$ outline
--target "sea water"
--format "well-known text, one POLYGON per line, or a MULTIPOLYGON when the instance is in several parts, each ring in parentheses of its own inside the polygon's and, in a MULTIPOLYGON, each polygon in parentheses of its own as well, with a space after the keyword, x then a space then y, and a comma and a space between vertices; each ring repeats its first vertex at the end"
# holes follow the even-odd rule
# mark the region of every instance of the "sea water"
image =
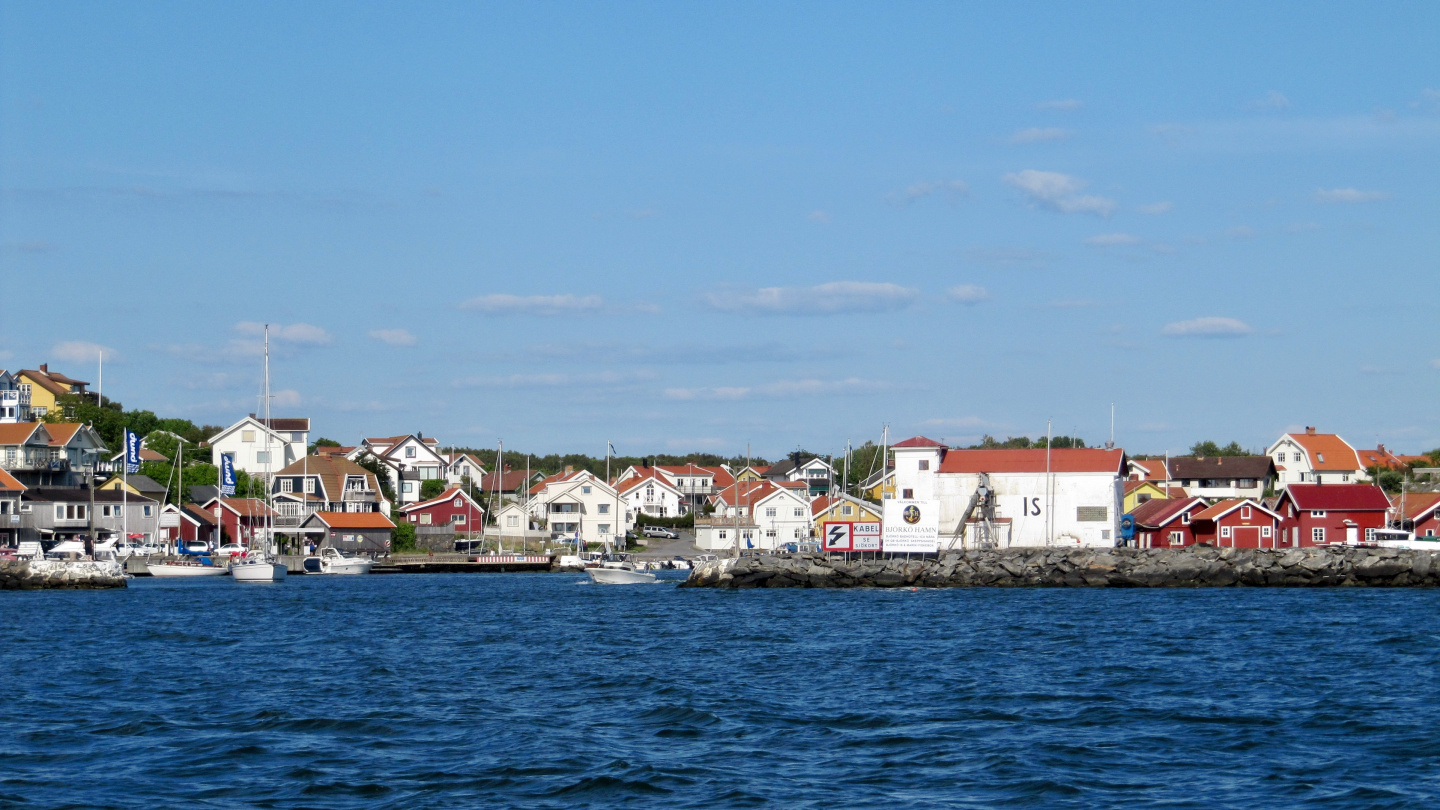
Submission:
POLYGON ((298 576, 279 584, 137 579, 123 592, 0 592, 0 807, 647 807, 1434 807, 1440 804, 1440 701, 1436 701, 1440 592, 1408 589, 1018 590, 686 590, 673 585, 594 586, 577 574, 298 576))

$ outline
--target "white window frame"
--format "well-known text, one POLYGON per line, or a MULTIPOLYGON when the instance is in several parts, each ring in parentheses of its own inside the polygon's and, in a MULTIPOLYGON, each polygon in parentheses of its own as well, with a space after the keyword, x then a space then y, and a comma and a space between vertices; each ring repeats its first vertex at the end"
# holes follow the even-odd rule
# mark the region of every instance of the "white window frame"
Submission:
POLYGON ((1273 535, 1273 526, 1263 526, 1262 529, 1261 534, 1263 538, 1271 538, 1273 535))
POLYGON ((1220 537, 1224 539, 1228 539, 1232 537, 1231 526, 1221 526, 1220 531, 1220 537))
POLYGON ((1325 543, 1326 530, 1325 527, 1312 527, 1312 543, 1316 545, 1320 545, 1325 543))
POLYGON ((1326 511, 1322 510, 1310 510, 1310 517, 1315 518, 1325 518, 1327 515, 1326 511))
POLYGON ((1169 544, 1172 546, 1183 545, 1184 541, 1184 531, 1171 531, 1169 534, 1169 544))
POLYGON ((280 492, 285 493, 291 493, 294 491, 293 484, 293 479, 289 478, 280 478, 280 492))

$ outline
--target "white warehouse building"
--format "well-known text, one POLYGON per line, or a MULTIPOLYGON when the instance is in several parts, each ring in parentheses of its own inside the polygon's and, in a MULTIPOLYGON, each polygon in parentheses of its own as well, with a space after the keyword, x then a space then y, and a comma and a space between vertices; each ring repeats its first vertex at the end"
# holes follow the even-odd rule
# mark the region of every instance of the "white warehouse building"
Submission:
MULTIPOLYGON (((941 549, 962 547, 955 535, 958 522, 980 483, 981 474, 987 474, 994 496, 997 545, 1005 546, 1113 547, 1118 544, 1126 459, 1121 449, 1032 449, 956 450, 922 436, 894 444, 896 498, 938 501, 941 549)), ((967 531, 967 545, 974 545, 974 524, 967 531)))

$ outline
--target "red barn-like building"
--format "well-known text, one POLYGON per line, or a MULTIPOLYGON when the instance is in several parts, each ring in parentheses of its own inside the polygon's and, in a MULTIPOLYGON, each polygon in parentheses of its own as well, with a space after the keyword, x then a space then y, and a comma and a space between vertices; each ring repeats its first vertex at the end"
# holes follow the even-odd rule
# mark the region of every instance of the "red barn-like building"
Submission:
POLYGON ((1276 504, 1275 511, 1281 515, 1289 546, 1296 547, 1339 545, 1357 545, 1362 542, 1373 542, 1373 530, 1385 527, 1390 501, 1381 488, 1370 484, 1296 484, 1288 485, 1276 504))
POLYGON ((1191 529, 1198 543, 1205 543, 1219 547, 1252 548, 1278 548, 1285 544, 1281 530, 1282 516, 1249 499, 1227 499, 1219 502, 1193 515, 1191 519, 1191 529))
POLYGON ((1192 522, 1195 515, 1206 508, 1206 502, 1201 498, 1173 499, 1154 498, 1142 503, 1131 513, 1135 522, 1135 543, 1137 548, 1176 548, 1192 545, 1197 541, 1192 529, 1192 522))
POLYGON ((1408 530, 1413 522, 1413 530, 1416 537, 1440 537, 1440 493, 1431 492, 1429 493, 1407 493, 1403 499, 1396 495, 1394 503, 1394 513, 1406 522, 1402 526, 1408 530), (1400 514, 1403 505, 1403 515, 1400 514))
POLYGON ((403 507, 399 511, 407 522, 422 526, 436 526, 453 525, 458 533, 468 529, 477 531, 483 528, 484 509, 459 487, 451 487, 435 498, 403 507))

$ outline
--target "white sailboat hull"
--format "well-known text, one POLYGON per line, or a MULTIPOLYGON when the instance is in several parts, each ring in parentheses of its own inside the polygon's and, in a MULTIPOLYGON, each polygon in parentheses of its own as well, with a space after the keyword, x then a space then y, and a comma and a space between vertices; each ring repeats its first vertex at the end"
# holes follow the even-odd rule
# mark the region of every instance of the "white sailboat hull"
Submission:
POLYGON ((361 560, 346 560, 342 562, 330 562, 322 560, 320 573, 334 575, 362 575, 369 574, 374 561, 366 559, 361 560))
POLYGON ((265 562, 242 562, 231 565, 230 573, 236 582, 277 582, 284 581, 288 573, 285 565, 279 563, 265 562))
POLYGON ((208 577, 223 576, 229 573, 225 568, 218 566, 188 565, 169 563, 149 563, 147 567, 151 575, 157 577, 208 577))
POLYGON ((656 582, 656 574, 636 571, 619 568, 590 568, 585 570, 595 584, 644 584, 656 582))

